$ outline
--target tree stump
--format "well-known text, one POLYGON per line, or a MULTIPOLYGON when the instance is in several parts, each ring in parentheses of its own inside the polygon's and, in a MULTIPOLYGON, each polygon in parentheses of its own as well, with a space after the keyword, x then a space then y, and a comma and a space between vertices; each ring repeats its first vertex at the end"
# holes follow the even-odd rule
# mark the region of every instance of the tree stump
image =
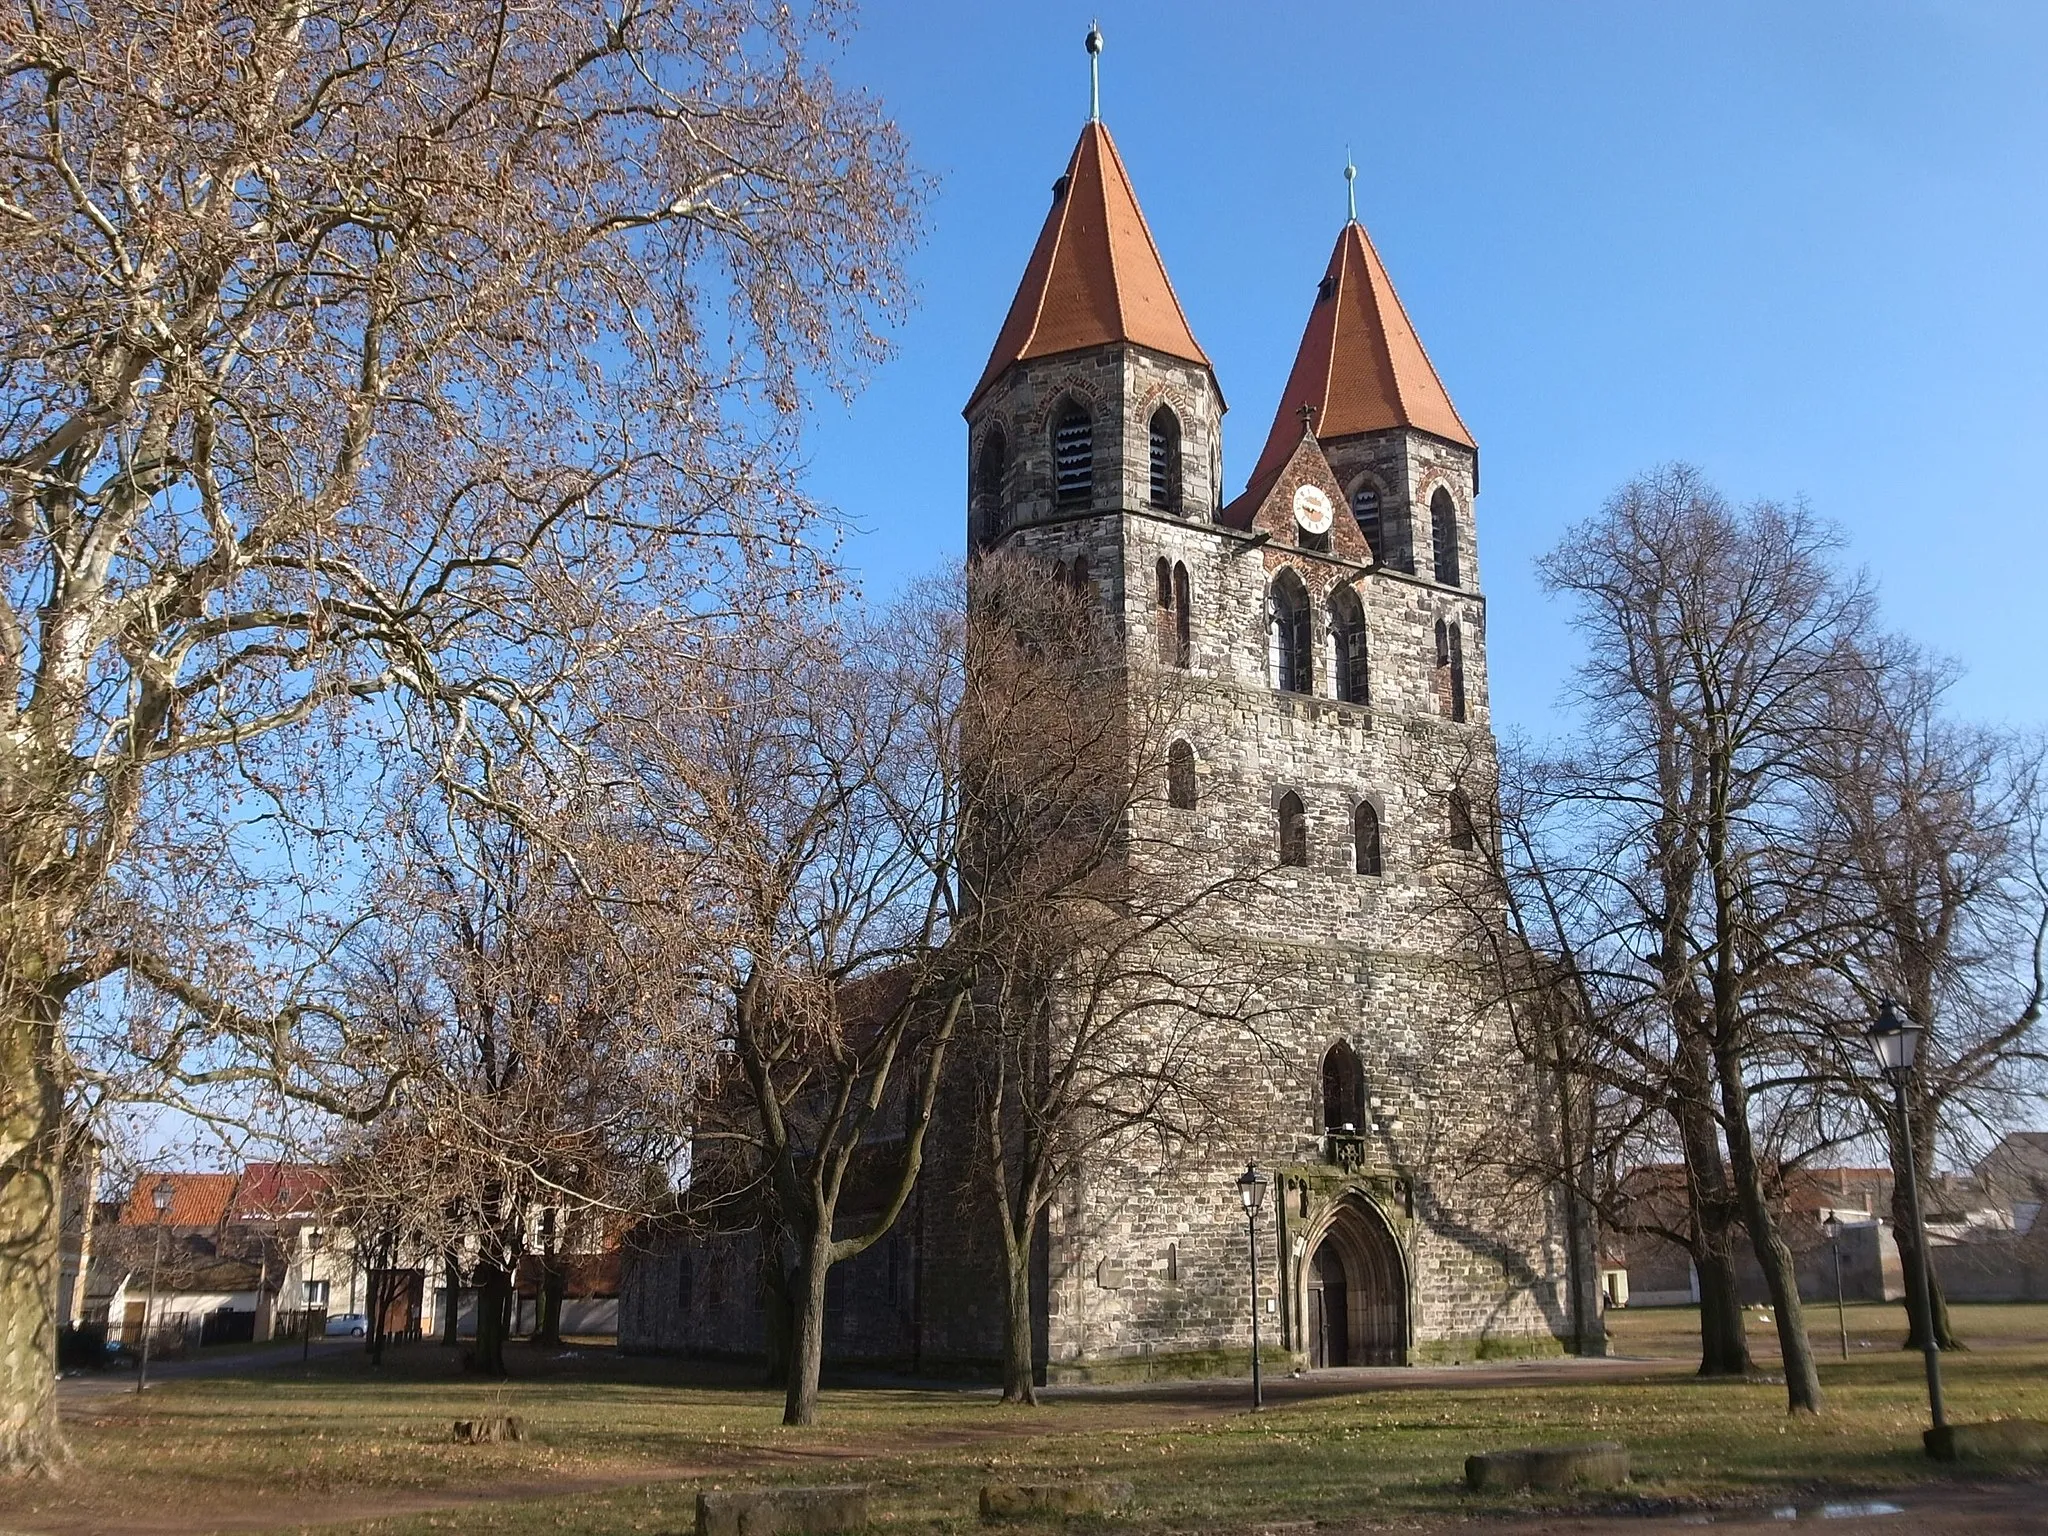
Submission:
POLYGON ((516 1416, 493 1416, 454 1421, 453 1438, 459 1444, 486 1444, 523 1441, 523 1422, 516 1416))

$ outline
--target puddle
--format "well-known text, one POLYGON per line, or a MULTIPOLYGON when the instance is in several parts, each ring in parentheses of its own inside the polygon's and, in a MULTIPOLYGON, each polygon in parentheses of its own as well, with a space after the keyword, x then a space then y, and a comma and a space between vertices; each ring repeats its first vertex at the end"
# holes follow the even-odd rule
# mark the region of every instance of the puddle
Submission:
MULTIPOLYGON (((1804 1508, 1794 1505, 1776 1506, 1767 1511, 1766 1518, 1778 1521, 1793 1522, 1811 1520, 1862 1520, 1905 1513, 1903 1507, 1885 1500, 1829 1502, 1804 1508)), ((1680 1523, 1686 1525, 1710 1526, 1725 1521, 1747 1521, 1756 1518, 1753 1514, 1732 1512, 1724 1516, 1695 1515, 1682 1518, 1680 1523)))

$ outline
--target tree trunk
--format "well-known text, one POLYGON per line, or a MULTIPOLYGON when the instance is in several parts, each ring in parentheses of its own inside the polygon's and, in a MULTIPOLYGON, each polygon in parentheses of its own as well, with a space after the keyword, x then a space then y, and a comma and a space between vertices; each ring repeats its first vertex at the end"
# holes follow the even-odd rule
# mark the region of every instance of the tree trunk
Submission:
POLYGON ((822 1338, 825 1322, 826 1282, 831 1262, 829 1238, 812 1239, 798 1275, 795 1300, 794 1337, 785 1395, 784 1425, 809 1426, 816 1420, 822 1359, 822 1338))
POLYGON ((477 1267, 476 1342, 470 1362, 472 1370, 498 1376, 506 1375, 504 1347, 507 1330, 507 1313, 510 1291, 509 1274, 503 1266, 494 1261, 483 1261, 477 1267))
POLYGON ((455 1347, 459 1342, 459 1318, 461 1286, 461 1273, 459 1264, 454 1254, 444 1257, 444 1285, 445 1297, 444 1314, 441 1320, 443 1346, 455 1347))
POLYGON ((1717 1243, 1707 1239, 1692 1254, 1699 1285, 1702 1357, 1698 1375, 1705 1377, 1746 1376, 1755 1369, 1746 1344, 1746 1329, 1733 1258, 1727 1246, 1728 1233, 1723 1229, 1717 1243))
MULTIPOLYGON (((1909 1193, 1903 1171, 1905 1158, 1894 1123, 1888 1137, 1890 1160, 1894 1175, 1892 1215, 1894 1237, 1902 1261, 1908 1329, 1903 1349, 1920 1352, 1926 1347, 1919 1322, 1920 1267, 1917 1255, 1918 1235, 1914 1229, 1909 1193)), ((1945 1352, 1960 1348, 1952 1332, 1944 1290, 1930 1262, 1927 1272, 1931 1285, 1930 1306, 1937 1347, 1945 1352)), ((1915 1151, 1924 1159, 1932 1159, 1932 1135, 1915 1134, 1915 1151)), ((1914 1129, 1918 1134, 1928 1117, 1925 1107, 1915 1107, 1914 1129)), ((1932 1165, 1923 1159, 1918 1166, 1923 1169, 1932 1165)))
POLYGON ((1718 1064, 1729 1158, 1745 1222, 1772 1301, 1784 1367, 1789 1412, 1819 1413, 1825 1409, 1825 1397, 1818 1379, 1817 1363, 1805 1323, 1793 1255, 1778 1229, 1764 1190, 1762 1172, 1751 1137, 1747 1086, 1742 1077, 1742 1062, 1731 1053, 1722 1053, 1718 1064))
POLYGON ((63 1095, 58 1066, 60 1006, 20 973, 18 961, 0 970, 0 998, 25 999, 0 1013, 0 1147, 7 1149, 0 1159, 0 1475, 52 1472, 67 1456, 58 1425, 55 1391, 55 1302, 58 1274, 63 1095))
POLYGON ((1022 1239, 1006 1227, 1004 1235, 1005 1305, 1003 1403, 1028 1406, 1036 1404, 1030 1286, 1031 1245, 1028 1226, 1022 1239))
POLYGON ((536 1305, 536 1327, 529 1343, 535 1346, 559 1346, 561 1342, 560 1323, 566 1280, 565 1270, 558 1256, 546 1253, 541 1259, 536 1305))
POLYGON ((764 1245, 761 1267, 761 1290, 766 1368, 764 1381, 769 1387, 786 1388, 789 1382, 794 1325, 790 1278, 784 1268, 781 1255, 782 1244, 779 1232, 771 1227, 764 1245))
POLYGON ((1746 1376, 1754 1370, 1749 1351, 1732 1253, 1735 1219, 1717 1129, 1706 1101, 1708 1089, 1704 1056, 1693 1035, 1682 1047, 1675 1076, 1683 1088, 1674 1112, 1687 1171, 1693 1242, 1690 1248, 1700 1287, 1701 1377, 1746 1376))

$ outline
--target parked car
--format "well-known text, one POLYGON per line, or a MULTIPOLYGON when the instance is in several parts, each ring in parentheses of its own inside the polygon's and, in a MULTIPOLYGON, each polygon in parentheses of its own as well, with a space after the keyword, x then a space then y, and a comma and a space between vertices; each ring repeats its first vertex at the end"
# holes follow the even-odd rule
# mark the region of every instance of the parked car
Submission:
POLYGON ((365 1314, 347 1313, 328 1316, 325 1323, 325 1335, 331 1337, 365 1337, 367 1330, 367 1318, 365 1314))

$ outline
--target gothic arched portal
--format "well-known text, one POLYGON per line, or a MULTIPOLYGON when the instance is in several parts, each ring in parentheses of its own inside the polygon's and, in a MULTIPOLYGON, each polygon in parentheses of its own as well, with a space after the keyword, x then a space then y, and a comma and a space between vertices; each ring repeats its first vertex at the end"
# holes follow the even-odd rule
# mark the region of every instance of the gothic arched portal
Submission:
POLYGON ((1407 1363, 1407 1303, 1405 1269, 1397 1243, 1384 1218, 1366 1201, 1349 1197, 1338 1204, 1311 1255, 1307 1276, 1306 1327, 1311 1369, 1349 1365, 1397 1365, 1407 1363))

